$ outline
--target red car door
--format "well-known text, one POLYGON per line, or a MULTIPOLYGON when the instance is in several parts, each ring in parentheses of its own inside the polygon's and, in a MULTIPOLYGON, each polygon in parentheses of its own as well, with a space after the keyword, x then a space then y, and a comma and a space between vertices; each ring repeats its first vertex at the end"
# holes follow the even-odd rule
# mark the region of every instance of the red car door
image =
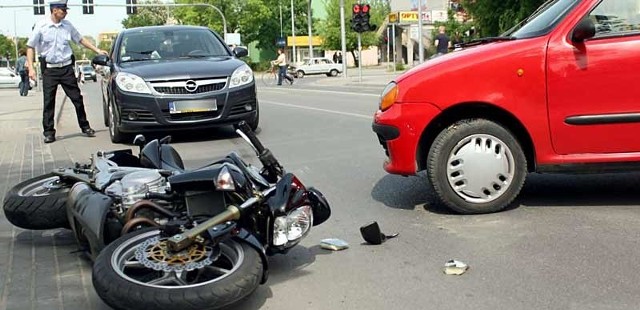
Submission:
POLYGON ((547 58, 547 83, 549 118, 553 147, 557 154, 609 153, 640 152, 640 86, 638 82, 640 74, 640 3, 636 0, 603 0, 586 16, 576 16, 571 23, 553 35, 549 42, 547 58), (589 18, 594 22, 596 29, 596 36, 581 43, 571 42, 571 31, 581 18, 589 18))

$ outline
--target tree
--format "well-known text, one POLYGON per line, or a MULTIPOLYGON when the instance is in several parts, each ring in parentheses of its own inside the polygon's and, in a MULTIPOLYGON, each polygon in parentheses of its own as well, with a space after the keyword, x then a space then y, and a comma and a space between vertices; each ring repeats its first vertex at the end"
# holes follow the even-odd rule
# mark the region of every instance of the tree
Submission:
MULTIPOLYGON (((236 1, 214 0, 176 0, 176 3, 202 3, 214 5, 222 12, 226 19, 228 32, 232 33, 236 32, 241 34, 241 38, 244 43, 257 42, 258 48, 276 51, 275 41, 280 35, 280 8, 282 8, 283 32, 285 36, 291 35, 291 9, 289 0, 254 0, 236 1)), ((199 6, 197 7, 180 7, 175 9, 173 13, 177 20, 182 24, 206 26, 224 36, 222 19, 220 15, 214 8, 199 6)), ((308 35, 307 14, 307 0, 293 0, 294 7, 296 36, 308 35)), ((315 23, 312 22, 312 30, 315 34, 314 28, 315 23)))
POLYGON ((0 34, 0 57, 6 57, 8 54, 10 58, 15 59, 15 45, 13 41, 5 36, 0 34))
MULTIPOLYGON (((327 16, 326 20, 320 22, 320 34, 323 38, 323 48, 331 50, 341 50, 341 39, 340 8, 339 4, 340 0, 327 0, 325 5, 327 16)), ((347 51, 350 51, 354 59, 357 59, 355 52, 357 49, 357 33, 350 29, 351 12, 352 6, 358 1, 354 0, 344 0, 345 13, 346 47, 347 51)), ((369 2, 371 9, 370 23, 380 27, 383 21, 390 11, 388 1, 380 0, 374 0, 369 2)), ((363 49, 372 46, 379 45, 380 38, 377 32, 362 32, 361 43, 363 49)), ((359 64, 356 61, 356 66, 359 64)))
POLYGON ((485 0, 481 1, 469 0, 463 0, 463 6, 472 17, 476 24, 480 35, 483 36, 496 36, 504 32, 517 24, 527 17, 539 6, 545 1, 543 0, 485 0))
MULTIPOLYGON (((126 28, 130 28, 137 27, 146 26, 165 25, 169 17, 169 13, 166 6, 155 6, 151 7, 138 7, 137 14, 130 15, 122 21, 122 25, 126 28)), ((139 3, 162 4, 164 3, 159 0, 150 0, 146 1, 139 1, 139 3)))

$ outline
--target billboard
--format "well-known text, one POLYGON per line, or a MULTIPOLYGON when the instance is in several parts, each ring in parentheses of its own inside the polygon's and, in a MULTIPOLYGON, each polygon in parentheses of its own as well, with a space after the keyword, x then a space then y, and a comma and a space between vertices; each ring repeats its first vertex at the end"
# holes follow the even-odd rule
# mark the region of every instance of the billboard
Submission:
POLYGON ((417 11, 419 3, 422 5, 422 10, 426 11, 429 10, 446 10, 449 6, 449 0, 394 0, 390 2, 391 10, 392 12, 399 11, 417 11))

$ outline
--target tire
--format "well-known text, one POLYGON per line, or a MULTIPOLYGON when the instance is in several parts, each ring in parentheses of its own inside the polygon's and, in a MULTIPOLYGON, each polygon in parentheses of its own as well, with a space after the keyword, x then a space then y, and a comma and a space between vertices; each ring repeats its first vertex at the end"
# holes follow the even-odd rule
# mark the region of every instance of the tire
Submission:
POLYGON ((446 206, 461 214, 479 214, 497 212, 502 210, 509 206, 518 195, 524 183, 527 172, 527 162, 520 144, 508 130, 496 123, 483 119, 467 119, 455 123, 442 131, 435 139, 429 152, 427 160, 427 175, 436 197, 446 206))
POLYGON ((118 124, 118 119, 116 113, 114 104, 109 104, 108 108, 109 116, 109 130, 110 138, 113 143, 120 143, 124 140, 125 136, 122 132, 121 134, 118 124))
POLYGON ((259 112, 259 105, 260 104, 256 103, 256 112, 255 117, 246 121, 249 126, 252 129, 255 133, 258 128, 260 115, 259 112))
POLYGON ((71 186, 60 182, 60 178, 54 174, 50 173, 27 180, 16 185, 7 193, 3 203, 3 207, 6 218, 15 226, 26 229, 39 230, 62 228, 70 228, 67 218, 66 207, 67 196, 71 186))
POLYGON ((338 75, 338 71, 336 69, 332 69, 331 71, 330 69, 329 75, 333 77, 337 76, 338 75))
MULTIPOLYGON (((245 242, 239 242, 231 238, 221 243, 221 257, 205 267, 199 267, 185 274, 187 288, 180 282, 152 284, 148 282, 166 276, 176 276, 175 272, 156 271, 142 265, 136 258, 136 251, 142 243, 160 235, 159 228, 148 228, 127 234, 107 246, 97 257, 93 267, 93 284, 97 293, 104 302, 115 309, 217 309, 231 305, 252 293, 260 283, 263 272, 261 257, 256 250, 245 242), (208 266, 225 268, 229 272, 221 276, 203 273, 198 276, 205 279, 191 277, 196 273, 208 270, 208 266), (125 262, 139 263, 134 267, 123 267, 125 262), (200 283, 190 283, 189 278, 192 282, 201 281, 200 283)), ((146 245, 154 250, 155 255, 162 257, 162 250, 158 251, 153 242, 146 245)), ((153 262, 152 258, 147 262, 153 262)))
POLYGON ((265 86, 273 86, 277 84, 277 74, 273 72, 268 71, 268 72, 263 73, 261 78, 265 86))
POLYGON ((304 78, 305 74, 305 72, 301 70, 300 70, 296 72, 296 77, 299 78, 304 78))

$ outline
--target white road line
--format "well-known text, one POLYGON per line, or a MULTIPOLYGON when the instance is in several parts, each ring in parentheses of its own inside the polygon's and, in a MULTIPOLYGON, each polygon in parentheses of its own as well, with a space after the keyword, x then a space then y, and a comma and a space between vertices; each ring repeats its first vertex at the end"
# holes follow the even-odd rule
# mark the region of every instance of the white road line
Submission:
POLYGON ((373 115, 366 115, 339 111, 323 109, 305 106, 284 103, 267 100, 262 100, 258 101, 261 103, 265 103, 269 104, 282 106, 296 108, 323 112, 335 114, 360 118, 371 120, 373 119, 373 115))
MULTIPOLYGON (((379 98, 381 96, 378 94, 359 93, 353 92, 347 92, 335 91, 325 90, 309 89, 291 88, 287 88, 285 92, 296 91, 318 92, 325 93, 341 94, 348 95, 353 95, 366 96, 379 98)), ((285 91, 283 90, 285 89, 278 88, 274 88, 264 87, 259 89, 264 90, 272 91, 279 92, 285 91)))

